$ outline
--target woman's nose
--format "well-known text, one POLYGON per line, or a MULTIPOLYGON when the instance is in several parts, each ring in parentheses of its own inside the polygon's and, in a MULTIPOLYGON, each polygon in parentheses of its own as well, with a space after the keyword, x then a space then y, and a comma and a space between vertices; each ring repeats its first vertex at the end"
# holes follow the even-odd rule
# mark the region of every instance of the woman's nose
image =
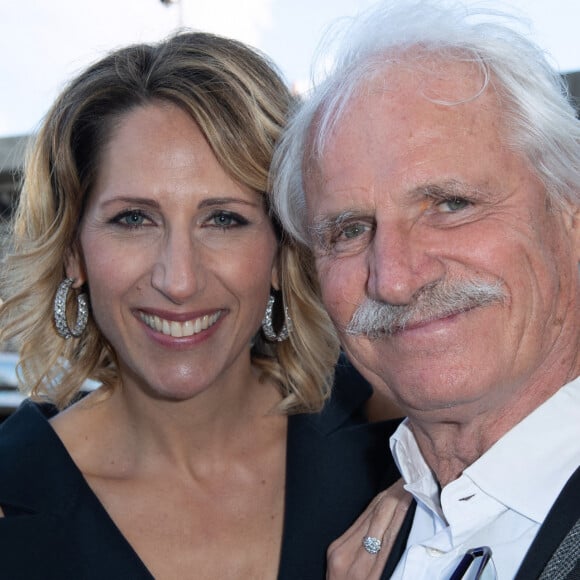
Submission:
POLYGON ((174 303, 182 303, 201 290, 205 285, 205 270, 203 266, 203 255, 204 251, 201 244, 196 243, 189 232, 180 233, 174 232, 168 235, 159 249, 152 273, 152 285, 174 303))

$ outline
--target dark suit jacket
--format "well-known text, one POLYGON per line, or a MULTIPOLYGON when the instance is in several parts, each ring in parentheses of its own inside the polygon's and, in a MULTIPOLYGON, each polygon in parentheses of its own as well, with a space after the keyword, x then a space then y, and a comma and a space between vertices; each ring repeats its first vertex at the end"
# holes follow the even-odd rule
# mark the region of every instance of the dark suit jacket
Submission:
MULTIPOLYGON (((533 580, 539 578, 550 560, 580 517, 580 468, 578 468, 564 487, 539 530, 522 563, 514 580, 533 580)), ((416 505, 414 501, 411 508, 407 514, 381 577, 384 580, 389 580, 404 552, 414 516, 416 505)), ((577 580, 580 576, 580 563, 578 559, 580 554, 580 545, 571 548, 576 552, 574 556, 568 552, 567 557, 574 557, 576 560, 573 570, 564 576, 557 576, 577 580)), ((553 580, 554 576, 549 576, 550 580, 553 580)))
POLYGON ((325 578, 326 562, 326 547, 349 527, 377 493, 398 479, 400 475, 391 457, 388 440, 400 420, 369 424, 364 421, 364 412, 361 405, 371 394, 370 388, 352 368, 338 366, 332 403, 320 415, 301 415, 291 418, 289 426, 287 458, 286 505, 284 532, 279 580, 313 580, 325 578), (351 385, 360 381, 359 386, 354 390, 351 385))
MULTIPOLYGON (((4 580, 113 580, 151 579, 151 575, 117 528, 90 489, 46 419, 54 409, 25 402, 20 410, 0 426, 0 503, 7 516, 0 519, 0 577, 4 580)), ((321 414, 293 416, 289 418, 287 453, 287 475, 284 530, 279 578, 290 580, 324 580, 326 564, 325 554, 328 544, 346 530, 374 496, 384 487, 399 477, 390 459, 388 439, 397 422, 368 424, 364 421, 363 406, 371 390, 349 366, 338 370, 336 390, 327 408, 321 414)))

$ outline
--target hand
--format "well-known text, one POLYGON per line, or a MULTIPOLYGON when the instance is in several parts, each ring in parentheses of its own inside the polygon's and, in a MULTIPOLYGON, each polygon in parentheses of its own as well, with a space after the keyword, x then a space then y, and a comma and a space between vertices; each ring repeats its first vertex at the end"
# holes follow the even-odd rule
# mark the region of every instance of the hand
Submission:
POLYGON ((331 544, 327 552, 328 566, 326 580, 379 580, 401 525, 411 502, 411 495, 403 489, 403 482, 400 478, 396 483, 375 497, 364 512, 346 532, 331 544), (363 539, 367 536, 375 537, 381 539, 382 543, 380 551, 375 555, 368 553, 363 546, 363 539))

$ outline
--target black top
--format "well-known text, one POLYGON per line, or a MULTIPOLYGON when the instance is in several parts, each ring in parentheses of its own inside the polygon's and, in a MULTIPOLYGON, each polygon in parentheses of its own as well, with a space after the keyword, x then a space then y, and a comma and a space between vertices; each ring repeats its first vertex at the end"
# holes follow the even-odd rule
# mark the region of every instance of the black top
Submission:
MULTIPOLYGON (((54 580, 152 579, 150 573, 113 522, 86 482, 47 420, 56 412, 53 407, 25 402, 16 413, 0 426, 0 503, 6 515, 0 519, 0 577, 4 580, 54 580)), ((370 388, 352 367, 339 367, 333 398, 320 414, 302 414, 289 417, 287 452, 287 472, 284 527, 279 579, 296 580, 325 579, 326 550, 330 542, 346 530, 376 494, 399 477, 388 450, 388 438, 397 425, 397 421, 369 424, 364 421, 363 405, 370 395, 370 388)))

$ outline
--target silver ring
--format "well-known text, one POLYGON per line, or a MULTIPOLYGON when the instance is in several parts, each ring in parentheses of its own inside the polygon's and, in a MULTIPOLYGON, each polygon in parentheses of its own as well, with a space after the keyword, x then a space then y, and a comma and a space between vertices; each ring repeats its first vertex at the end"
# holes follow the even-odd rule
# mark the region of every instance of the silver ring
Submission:
POLYGON ((380 539, 375 537, 369 536, 365 536, 362 543, 364 548, 368 553, 372 555, 376 555, 381 549, 382 543, 380 539))

